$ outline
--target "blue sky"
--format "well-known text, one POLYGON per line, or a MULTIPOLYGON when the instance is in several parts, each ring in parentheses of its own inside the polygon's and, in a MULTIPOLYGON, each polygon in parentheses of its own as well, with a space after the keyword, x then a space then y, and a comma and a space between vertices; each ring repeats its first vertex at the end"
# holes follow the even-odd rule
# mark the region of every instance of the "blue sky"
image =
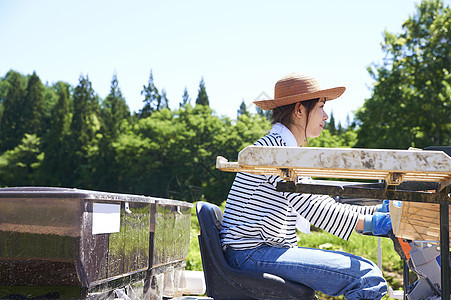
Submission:
MULTIPOLYGON (((384 30, 400 32, 402 23, 416 11, 417 0, 338 0, 226 1, 177 1, 53 0, 0 0, 0 77, 12 69, 24 74, 36 72, 45 84, 62 80, 76 86, 80 75, 88 75, 96 92, 103 98, 108 94, 113 73, 117 74, 121 90, 132 111, 138 111, 142 106, 141 89, 147 82, 152 69, 156 88, 166 90, 171 108, 177 108, 186 86, 194 104, 200 80, 204 78, 211 106, 218 114, 235 118, 237 110, 243 99, 249 106, 262 92, 273 98, 274 82, 292 72, 307 72, 317 77, 322 87, 346 86, 347 90, 341 98, 327 103, 327 112, 333 111, 335 118, 345 123, 347 115, 359 108, 370 95, 372 82, 366 69, 372 62, 378 62, 384 57, 380 47, 384 30)), ((445 0, 448 6, 451 0, 445 0)))

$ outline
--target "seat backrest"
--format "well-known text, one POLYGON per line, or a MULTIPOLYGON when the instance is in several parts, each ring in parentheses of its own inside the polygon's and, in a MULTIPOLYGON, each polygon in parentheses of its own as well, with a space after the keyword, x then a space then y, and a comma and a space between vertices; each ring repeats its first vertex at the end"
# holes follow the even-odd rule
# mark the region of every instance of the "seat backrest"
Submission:
POLYGON ((196 206, 197 214, 201 232, 199 236, 199 243, 206 285, 207 295, 215 299, 255 299, 243 293, 229 280, 229 273, 233 273, 233 271, 225 259, 220 240, 219 233, 222 226, 222 220, 223 214, 219 207, 213 204, 205 202, 197 202, 196 206))
POLYGON ((221 268, 229 269, 230 267, 226 261, 223 252, 220 240, 219 233, 221 229, 222 224, 223 214, 220 208, 213 204, 206 202, 198 202, 196 206, 197 214, 199 222, 201 229, 201 233, 208 242, 209 253, 217 262, 221 268))

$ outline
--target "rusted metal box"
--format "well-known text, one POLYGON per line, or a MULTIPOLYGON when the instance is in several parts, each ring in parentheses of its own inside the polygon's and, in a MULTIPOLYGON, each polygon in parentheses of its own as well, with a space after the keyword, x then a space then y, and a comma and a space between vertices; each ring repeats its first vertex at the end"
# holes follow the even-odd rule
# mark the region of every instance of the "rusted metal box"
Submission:
POLYGON ((178 296, 178 280, 181 272, 184 268, 188 251, 192 204, 180 201, 133 195, 100 192, 74 189, 38 187, 0 188, 0 298, 10 295, 19 295, 30 298, 39 297, 54 299, 114 299, 121 293, 125 293, 137 299, 160 299, 164 296, 178 296))

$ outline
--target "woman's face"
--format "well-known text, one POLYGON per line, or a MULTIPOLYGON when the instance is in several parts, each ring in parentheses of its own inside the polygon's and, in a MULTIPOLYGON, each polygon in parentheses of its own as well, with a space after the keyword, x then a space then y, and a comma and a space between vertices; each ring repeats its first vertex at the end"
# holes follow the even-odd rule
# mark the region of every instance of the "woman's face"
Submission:
POLYGON ((324 110, 325 100, 323 97, 322 99, 318 100, 318 101, 315 106, 310 112, 310 114, 308 118, 308 123, 306 129, 306 133, 307 137, 309 137, 314 138, 319 136, 324 128, 325 122, 328 118, 328 116, 324 110))

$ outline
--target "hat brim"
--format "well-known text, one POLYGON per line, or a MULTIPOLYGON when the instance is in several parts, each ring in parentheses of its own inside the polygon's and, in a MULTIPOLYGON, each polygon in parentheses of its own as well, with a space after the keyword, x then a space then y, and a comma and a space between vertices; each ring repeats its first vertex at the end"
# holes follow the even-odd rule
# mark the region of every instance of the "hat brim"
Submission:
POLYGON ((303 101, 319 98, 325 98, 327 101, 335 99, 339 97, 343 94, 346 89, 345 87, 334 87, 336 88, 326 89, 311 93, 298 94, 296 95, 278 98, 270 100, 264 100, 254 101, 254 103, 260 108, 264 110, 271 110, 277 107, 287 105, 298 102, 303 101))

